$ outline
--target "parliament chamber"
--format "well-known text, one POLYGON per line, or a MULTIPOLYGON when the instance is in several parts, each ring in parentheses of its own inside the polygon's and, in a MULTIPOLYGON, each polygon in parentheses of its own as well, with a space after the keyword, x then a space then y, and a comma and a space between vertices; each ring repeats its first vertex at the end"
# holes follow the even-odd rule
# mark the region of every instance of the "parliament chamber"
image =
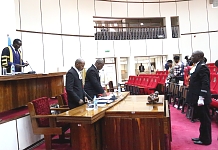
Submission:
POLYGON ((0 18, 2 22, 0 26, 0 45, 2 49, 10 45, 13 38, 22 40, 21 52, 23 61, 31 65, 23 68, 23 74, 0 76, 0 149, 7 150, 36 150, 47 149, 66 150, 70 149, 79 150, 180 150, 188 149, 206 150, 216 150, 218 146, 217 137, 218 107, 217 103, 218 85, 218 71, 214 64, 217 59, 218 40, 218 0, 43 0, 38 1, 22 0, 8 0, 0 2, 0 18), (179 85, 174 83, 167 83, 168 72, 166 66, 168 60, 173 61, 174 56, 179 56, 180 60, 186 65, 185 56, 190 57, 195 50, 202 50, 207 60, 207 65, 210 70, 210 90, 213 95, 212 100, 215 104, 210 109, 212 124, 212 145, 206 146, 196 145, 191 141, 191 137, 197 137, 198 133, 199 122, 194 116, 194 110, 186 102, 186 97, 188 90, 190 68, 184 68, 184 83, 179 85), (72 110, 69 109, 65 85, 66 73, 78 58, 85 59, 85 66, 82 72, 82 79, 84 84, 86 71, 99 58, 104 59, 105 65, 99 73, 102 85, 106 92, 114 93, 119 99, 96 110, 87 111, 85 104, 72 110), (44 98, 47 107, 45 112, 37 108, 33 108, 32 101, 44 98), (155 91, 159 92, 160 103, 154 104, 147 104, 147 97, 155 91), (57 137, 61 139, 64 134, 68 143, 52 143, 57 137), (118 87, 121 87, 122 94, 117 96, 118 87), (41 129, 38 125, 40 121, 44 122, 41 129), (27 74, 34 70, 38 74, 27 74), (67 123, 67 129, 60 128, 67 123), (46 130, 50 124, 52 129, 46 130), (31 114, 28 108, 28 104, 31 109, 31 114), (34 113, 38 110, 39 114, 34 113))

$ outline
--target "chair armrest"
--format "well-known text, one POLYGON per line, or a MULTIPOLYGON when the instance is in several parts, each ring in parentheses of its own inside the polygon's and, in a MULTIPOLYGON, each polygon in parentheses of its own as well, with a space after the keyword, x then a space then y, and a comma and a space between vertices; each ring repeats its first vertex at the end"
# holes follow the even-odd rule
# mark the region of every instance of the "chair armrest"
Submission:
POLYGON ((37 119, 44 118, 48 118, 49 120, 49 127, 56 127, 56 121, 57 115, 34 115, 36 116, 31 116, 31 118, 37 119))
POLYGON ((50 108, 50 110, 62 111, 66 110, 65 111, 69 110, 69 106, 68 108, 66 107, 63 107, 59 108, 50 108))
POLYGON ((55 118, 59 115, 34 115, 36 116, 31 116, 31 118, 55 118))
POLYGON ((61 108, 68 108, 69 110, 69 106, 67 105, 62 105, 58 107, 61 108))

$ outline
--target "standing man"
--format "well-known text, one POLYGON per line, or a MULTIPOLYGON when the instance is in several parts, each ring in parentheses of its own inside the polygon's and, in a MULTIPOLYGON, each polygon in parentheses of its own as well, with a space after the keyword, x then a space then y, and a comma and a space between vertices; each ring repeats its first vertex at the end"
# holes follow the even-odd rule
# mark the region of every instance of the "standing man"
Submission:
POLYGON ((169 69, 168 61, 170 60, 167 60, 167 62, 164 66, 165 70, 168 71, 169 69))
POLYGON ((207 66, 204 61, 204 53, 201 51, 196 51, 192 53, 192 57, 191 58, 193 63, 195 64, 193 73, 191 75, 189 85, 189 91, 186 98, 189 105, 193 107, 197 114, 200 121, 200 129, 199 127, 200 134, 198 138, 192 138, 192 141, 194 141, 194 144, 207 145, 211 144, 212 141, 211 136, 211 121, 210 117, 209 106, 211 102, 210 83, 210 72, 207 66))
POLYGON ((21 67, 24 67, 29 65, 30 64, 26 63, 23 62, 21 52, 19 48, 22 46, 22 41, 20 39, 16 39, 13 41, 13 45, 9 46, 4 48, 1 55, 1 61, 2 71, 4 67, 5 68, 7 69, 7 73, 10 73, 11 71, 11 65, 14 64, 15 68, 15 72, 21 72, 21 67))
POLYGON ((143 64, 142 66, 142 62, 139 67, 139 71, 141 72, 145 72, 143 71, 145 70, 143 64))
POLYGON ((186 64, 183 66, 187 66, 185 67, 190 66, 191 60, 187 57, 189 56, 185 56, 184 60, 185 59, 186 60, 186 64))
POLYGON ((178 56, 174 56, 174 63, 175 61, 174 70, 174 74, 176 82, 177 83, 179 83, 179 81, 184 81, 184 64, 180 61, 180 57, 178 56))
POLYGON ((104 60, 102 59, 97 59, 94 65, 93 65, 87 70, 85 80, 85 84, 84 88, 88 95, 92 98, 94 98, 94 96, 98 97, 99 94, 103 94, 101 95, 106 96, 106 92, 104 90, 101 85, 99 73, 99 69, 100 70, 103 68, 104 64, 104 60))
POLYGON ((82 77, 81 72, 84 68, 85 62, 83 59, 77 59, 75 62, 75 66, 74 66, 67 72, 66 77, 66 89, 68 100, 68 104, 70 109, 72 109, 77 107, 83 104, 88 100, 86 96, 85 95, 84 88, 83 90, 82 77))

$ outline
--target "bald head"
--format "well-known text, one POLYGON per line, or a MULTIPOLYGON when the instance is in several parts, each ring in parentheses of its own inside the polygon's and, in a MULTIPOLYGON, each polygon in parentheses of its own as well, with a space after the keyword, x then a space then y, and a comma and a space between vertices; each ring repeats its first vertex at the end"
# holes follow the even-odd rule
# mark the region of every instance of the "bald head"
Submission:
POLYGON ((75 62, 75 66, 77 63, 85 63, 85 62, 82 58, 78 58, 75 62))
POLYGON ((195 50, 192 54, 192 57, 191 58, 193 63, 196 63, 204 59, 204 53, 202 51, 198 50, 196 52, 195 50))
POLYGON ((204 57, 204 53, 202 51, 198 50, 196 51, 194 51, 193 54, 199 55, 199 57, 203 59, 204 57))
POLYGON ((95 65, 97 69, 97 70, 101 70, 103 68, 104 64, 104 60, 102 59, 97 59, 95 63, 95 65))
POLYGON ((82 59, 80 58, 76 60, 75 63, 75 67, 80 71, 82 71, 83 70, 85 65, 85 61, 82 59))

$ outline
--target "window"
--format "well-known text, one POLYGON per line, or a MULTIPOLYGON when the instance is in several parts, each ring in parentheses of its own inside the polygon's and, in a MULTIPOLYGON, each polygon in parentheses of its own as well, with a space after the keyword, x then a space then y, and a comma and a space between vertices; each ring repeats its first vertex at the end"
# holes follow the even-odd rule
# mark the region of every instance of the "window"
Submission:
POLYGON ((179 38, 180 37, 179 24, 179 17, 178 16, 176 17, 171 17, 171 26, 172 34, 172 38, 179 38))

